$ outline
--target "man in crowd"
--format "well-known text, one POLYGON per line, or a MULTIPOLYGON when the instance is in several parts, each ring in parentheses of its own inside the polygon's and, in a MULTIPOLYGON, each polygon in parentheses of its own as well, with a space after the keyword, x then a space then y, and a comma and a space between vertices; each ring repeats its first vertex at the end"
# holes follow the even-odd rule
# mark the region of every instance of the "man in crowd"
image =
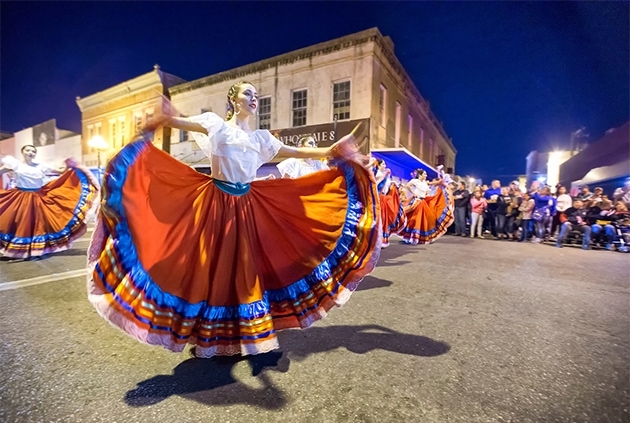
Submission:
POLYGON ((487 202, 487 209, 488 217, 487 217, 490 221, 490 230, 493 236, 496 238, 498 237, 495 221, 498 207, 497 202, 498 198, 501 194, 501 184, 499 180, 493 180, 491 183, 491 188, 487 189, 484 193, 484 197, 487 202))
POLYGON ((560 232, 556 241, 556 247, 562 248, 562 244, 571 230, 578 230, 583 233, 582 245, 582 249, 587 250, 590 245, 591 228, 588 224, 587 216, 590 211, 584 207, 584 203, 581 199, 577 198, 573 202, 573 206, 565 211, 566 221, 561 224, 560 232))
POLYGON ((457 190, 454 191, 455 221, 455 236, 466 236, 466 220, 468 212, 470 201, 470 195, 467 189, 464 181, 460 181, 458 184, 457 190))
POLYGON ((630 177, 624 182, 624 186, 616 189, 613 194, 613 198, 616 204, 617 201, 621 201, 627 206, 625 207, 630 207, 630 177))

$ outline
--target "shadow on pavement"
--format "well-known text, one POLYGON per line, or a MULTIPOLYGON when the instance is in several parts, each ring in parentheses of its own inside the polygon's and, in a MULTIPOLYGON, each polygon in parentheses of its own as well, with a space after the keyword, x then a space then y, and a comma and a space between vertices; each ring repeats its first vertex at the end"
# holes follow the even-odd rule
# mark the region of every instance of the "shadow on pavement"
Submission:
POLYGON ((138 383, 136 388, 127 392, 125 400, 128 405, 136 407, 149 406, 160 402, 173 395, 178 395, 208 405, 235 404, 242 403, 256 406, 266 409, 279 409, 287 403, 284 392, 274 385, 263 371, 267 367, 284 372, 288 371, 289 361, 279 351, 253 356, 214 357, 210 359, 191 358, 179 364, 174 370, 172 375, 159 375, 138 383), (232 369, 239 361, 248 361, 252 371, 252 376, 257 376, 263 386, 259 388, 252 388, 238 381, 232 374, 232 369))
POLYGON ((390 287, 393 283, 390 281, 378 278, 371 276, 366 276, 361 282, 355 291, 362 291, 377 288, 390 287))
POLYGON ((58 252, 50 255, 55 257, 62 256, 86 256, 87 258, 87 249, 85 248, 72 248, 70 249, 58 252))
POLYGON ((138 383, 136 388, 127 392, 125 400, 128 405, 138 407, 154 405, 173 395, 178 395, 207 405, 246 404, 272 410, 281 408, 289 402, 284 392, 271 381, 265 371, 270 370, 285 372, 289 370, 290 360, 302 361, 311 355, 342 348, 357 354, 363 354, 379 349, 392 352, 423 357, 431 357, 444 354, 450 350, 450 345, 423 336, 401 333, 379 325, 363 325, 359 326, 342 326, 314 327, 304 330, 288 330, 280 332, 278 336, 284 352, 273 352, 252 356, 214 357, 210 359, 188 359, 177 366, 171 375, 159 375, 138 383), (233 368, 239 361, 247 361, 253 373, 262 384, 261 388, 253 388, 237 380, 232 373, 233 368))

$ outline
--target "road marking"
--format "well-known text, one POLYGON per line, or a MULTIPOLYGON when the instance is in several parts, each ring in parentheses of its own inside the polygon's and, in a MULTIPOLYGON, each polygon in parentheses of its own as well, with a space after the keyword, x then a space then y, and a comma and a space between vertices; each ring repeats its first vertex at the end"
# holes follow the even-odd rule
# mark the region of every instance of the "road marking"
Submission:
POLYGON ((87 269, 80 269, 66 272, 53 274, 37 277, 15 281, 0 283, 0 291, 15 289, 30 286, 51 282, 67 279, 83 276, 87 276, 87 269))

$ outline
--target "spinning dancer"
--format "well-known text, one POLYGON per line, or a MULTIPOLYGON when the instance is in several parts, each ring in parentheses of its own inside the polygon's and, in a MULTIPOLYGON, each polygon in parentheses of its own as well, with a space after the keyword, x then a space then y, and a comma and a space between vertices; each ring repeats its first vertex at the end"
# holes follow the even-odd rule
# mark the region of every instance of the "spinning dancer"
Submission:
POLYGON ((110 161, 104 177, 105 193, 88 257, 89 271, 88 296, 101 316, 141 342, 181 352, 187 343, 195 345, 194 354, 199 357, 262 353, 278 348, 277 331, 290 328, 306 328, 325 316, 333 306, 344 304, 358 284, 374 267, 380 252, 379 211, 374 178, 362 165, 355 140, 359 127, 329 148, 289 148, 265 130, 250 130, 249 119, 258 109, 258 94, 252 83, 240 82, 230 87, 227 97, 231 108, 225 121, 213 112, 187 118, 171 117, 172 112, 158 118, 159 124, 192 132, 196 142, 211 159, 212 177, 197 172, 156 148, 148 138, 127 145, 110 161), (258 168, 279 153, 296 158, 337 158, 336 168, 295 179, 254 180, 258 168))
POLYGON ((382 247, 384 248, 389 246, 389 238, 391 234, 399 234, 406 226, 407 220, 399 193, 398 186, 392 181, 391 170, 387 168, 384 160, 378 159, 373 159, 371 164, 377 184, 381 209, 382 247))
POLYGON ((437 182, 426 182, 427 175, 425 170, 418 169, 413 172, 413 179, 407 183, 406 188, 411 194, 411 198, 405 203, 405 214, 407 218, 407 224, 401 233, 402 241, 409 244, 429 244, 433 242, 445 233, 454 220, 453 207, 449 187, 440 173, 437 182), (431 196, 427 195, 430 189, 429 185, 437 185, 438 189, 435 195, 431 196))
POLYGON ((70 159, 66 160, 67 170, 62 172, 34 162, 38 150, 33 145, 25 145, 21 150, 24 160, 23 164, 11 156, 3 158, 0 174, 12 172, 16 175, 16 187, 8 190, 0 190, 0 254, 14 258, 28 258, 37 257, 71 248, 72 241, 84 234, 87 228, 86 217, 98 193, 98 182, 91 172, 70 159), (62 175, 50 182, 45 184, 46 175, 62 175))

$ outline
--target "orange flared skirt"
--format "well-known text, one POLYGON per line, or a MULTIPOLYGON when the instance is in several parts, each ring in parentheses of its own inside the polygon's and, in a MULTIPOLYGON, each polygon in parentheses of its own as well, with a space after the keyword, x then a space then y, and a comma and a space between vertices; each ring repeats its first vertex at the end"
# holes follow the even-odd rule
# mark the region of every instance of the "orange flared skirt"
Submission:
POLYGON ((382 238, 382 248, 389 246, 389 239, 391 234, 398 234, 402 232, 406 226, 407 222, 407 217, 404 211, 403 203, 400 198, 398 190, 395 184, 391 184, 390 188, 387 194, 380 193, 379 198, 380 198, 381 216, 382 238))
POLYGON ((289 328, 305 328, 323 317, 333 306, 345 303, 358 284, 374 267, 379 255, 381 241, 378 198, 373 177, 357 163, 340 161, 338 167, 299 178, 255 181, 243 196, 226 193, 210 176, 199 173, 156 148, 147 140, 126 145, 109 164, 103 182, 103 198, 88 258, 90 270, 88 297, 101 316, 141 342, 179 352, 188 344, 195 344, 197 356, 256 354, 278 348, 277 331, 289 328))
POLYGON ((407 218, 407 226, 400 232, 403 242, 411 244, 430 244, 436 240, 445 233, 454 220, 454 216, 451 195, 445 186, 441 185, 435 195, 426 197, 422 200, 412 198, 405 206, 405 214, 407 218))
POLYGON ((87 169, 73 168, 37 190, 23 190, 18 188, 7 190, 0 190, 0 253, 6 256, 16 258, 28 258, 70 249, 73 241, 87 232, 86 217, 98 194, 98 183, 87 169))

